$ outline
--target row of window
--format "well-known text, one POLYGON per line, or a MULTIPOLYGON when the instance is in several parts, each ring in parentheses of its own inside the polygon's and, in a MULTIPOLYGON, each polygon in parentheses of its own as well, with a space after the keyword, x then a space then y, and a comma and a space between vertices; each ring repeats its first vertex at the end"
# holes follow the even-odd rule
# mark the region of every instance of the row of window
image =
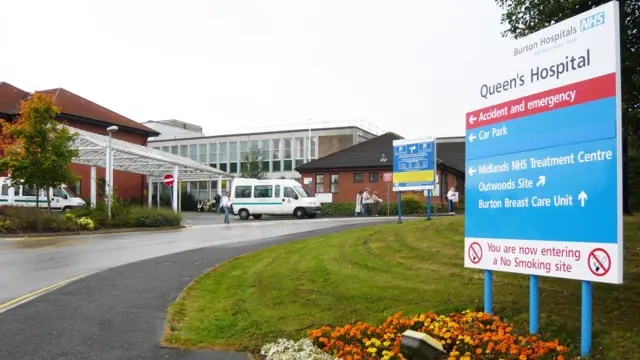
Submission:
MULTIPOLYGON (((315 187, 316 193, 324 193, 325 178, 324 174, 315 174, 315 187)), ((330 174, 330 193, 339 193, 339 174, 330 174)), ((369 183, 375 183, 379 182, 380 177, 380 173, 376 172, 369 172, 369 183)), ((364 173, 359 172, 353 174, 353 183, 363 183, 364 173)))
POLYGON ((312 137, 310 147, 308 138, 299 137, 293 138, 262 140, 238 141, 181 145, 154 147, 154 149, 186 157, 198 162, 206 164, 224 171, 235 173, 239 172, 238 164, 251 152, 260 150, 262 154, 262 166, 265 171, 292 171, 296 167, 301 165, 307 160, 317 158, 317 137, 312 137))
MULTIPOLYGON (((281 185, 254 185, 256 186, 247 185, 245 186, 236 186, 234 195, 236 199, 257 198, 280 198, 281 192, 281 185)), ((308 197, 308 195, 303 188, 299 186, 293 187, 285 186, 282 193, 284 198, 289 198, 308 197)))

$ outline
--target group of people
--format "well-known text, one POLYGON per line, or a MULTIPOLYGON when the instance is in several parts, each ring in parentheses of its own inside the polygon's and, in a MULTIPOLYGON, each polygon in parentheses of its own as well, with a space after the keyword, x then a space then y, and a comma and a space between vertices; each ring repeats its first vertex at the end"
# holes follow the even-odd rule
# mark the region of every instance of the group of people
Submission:
POLYGON ((377 191, 372 192, 374 193, 370 195, 370 190, 367 186, 364 191, 362 190, 357 193, 356 199, 355 216, 366 216, 370 208, 372 216, 378 216, 378 204, 383 201, 377 196, 377 191))
POLYGON ((220 194, 216 194, 213 201, 207 200, 206 202, 200 201, 198 202, 197 209, 198 212, 216 212, 217 214, 224 213, 224 223, 229 224, 230 220, 229 213, 230 215, 232 203, 228 194, 229 193, 224 193, 222 197, 220 194))

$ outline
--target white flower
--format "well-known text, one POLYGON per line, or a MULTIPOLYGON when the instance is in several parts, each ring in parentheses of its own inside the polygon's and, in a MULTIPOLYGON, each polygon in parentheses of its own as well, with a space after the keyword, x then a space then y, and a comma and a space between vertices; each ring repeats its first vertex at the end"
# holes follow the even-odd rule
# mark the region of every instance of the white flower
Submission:
POLYGON ((313 344, 311 340, 307 339, 303 339, 296 342, 285 339, 279 339, 277 342, 264 345, 261 350, 261 355, 265 356, 267 360, 338 360, 333 357, 323 352, 313 344))

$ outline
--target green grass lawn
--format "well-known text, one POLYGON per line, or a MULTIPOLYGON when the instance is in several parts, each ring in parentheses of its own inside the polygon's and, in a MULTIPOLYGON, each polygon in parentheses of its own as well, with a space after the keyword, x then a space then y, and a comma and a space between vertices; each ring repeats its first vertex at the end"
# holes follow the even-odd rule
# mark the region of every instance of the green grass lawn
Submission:
MULTIPOLYGON (((254 350, 266 343, 282 337, 297 339, 306 336, 306 330, 324 325, 338 325, 358 321, 378 323, 399 310, 411 314, 431 310, 442 313, 467 309, 483 309, 483 271, 463 268, 463 249, 464 217, 455 217, 370 227, 276 246, 235 259, 196 279, 170 308, 165 343, 188 347, 236 348, 254 350)), ((625 218, 625 285, 593 284, 593 335, 592 358, 627 359, 639 356, 640 337, 640 217, 625 218)), ((580 281, 540 278, 540 328, 545 333, 558 338, 575 351, 579 351, 581 288, 580 281)), ((515 324, 520 331, 528 330, 528 276, 495 272, 494 277, 494 313, 515 324)))

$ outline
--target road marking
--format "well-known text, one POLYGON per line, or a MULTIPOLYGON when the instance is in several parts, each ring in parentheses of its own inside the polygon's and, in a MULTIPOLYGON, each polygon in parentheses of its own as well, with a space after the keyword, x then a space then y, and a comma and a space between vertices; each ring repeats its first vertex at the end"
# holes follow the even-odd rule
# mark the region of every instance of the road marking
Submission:
POLYGON ((45 287, 27 294, 19 297, 0 305, 0 313, 7 310, 10 307, 16 306, 34 298, 48 291, 61 287, 74 281, 84 277, 90 274, 90 273, 82 275, 70 279, 64 280, 60 282, 45 287))

